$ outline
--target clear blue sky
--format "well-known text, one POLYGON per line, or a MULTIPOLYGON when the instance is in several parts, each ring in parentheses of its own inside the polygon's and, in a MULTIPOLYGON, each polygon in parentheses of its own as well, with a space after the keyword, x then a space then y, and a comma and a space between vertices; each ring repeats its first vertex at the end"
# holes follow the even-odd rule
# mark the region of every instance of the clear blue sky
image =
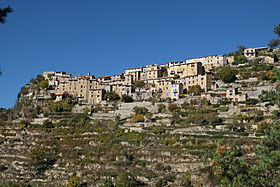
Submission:
POLYGON ((0 0, 0 8, 10 5, 15 11, 7 17, 7 24, 0 24, 0 63, 3 73, 0 79, 0 107, 9 108, 15 104, 17 95, 21 87, 28 83, 31 78, 48 70, 64 70, 72 74, 83 74, 90 72, 96 76, 116 74, 123 72, 125 68, 139 66, 152 63, 162 64, 175 60, 181 60, 192 57, 214 54, 222 54, 235 51, 237 45, 244 45, 248 47, 257 47, 267 45, 268 40, 277 37, 272 31, 274 26, 280 23, 279 9, 280 5, 280 0, 211 0, 198 0, 194 1, 182 0, 0 0))

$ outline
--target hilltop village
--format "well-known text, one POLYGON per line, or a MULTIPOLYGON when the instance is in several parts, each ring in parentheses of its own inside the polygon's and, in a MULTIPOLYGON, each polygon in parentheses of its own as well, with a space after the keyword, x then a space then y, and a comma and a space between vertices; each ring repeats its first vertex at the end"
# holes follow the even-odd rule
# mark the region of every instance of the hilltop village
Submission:
POLYGON ((48 71, 31 79, 29 83, 22 87, 13 110, 0 109, 0 183, 10 185, 12 181, 17 184, 41 186, 108 186, 112 187, 125 186, 154 186, 158 187, 173 186, 275 186, 279 178, 279 145, 280 101, 280 70, 279 65, 280 49, 238 47, 238 51, 224 55, 215 55, 191 59, 160 65, 153 64, 142 67, 126 69, 122 74, 95 78, 92 74, 72 76, 61 71, 48 71))
MULTIPOLYGON (((125 73, 109 76, 102 76, 97 78, 89 73, 86 75, 79 75, 73 76, 62 71, 47 71, 43 73, 44 78, 48 81, 49 89, 53 90, 52 93, 56 95, 56 101, 62 100, 65 97, 70 96, 76 99, 81 103, 86 104, 100 104, 102 101, 111 99, 103 96, 109 93, 117 95, 120 97, 128 96, 137 101, 146 100, 155 96, 164 99, 178 99, 187 95, 191 95, 203 93, 202 96, 214 101, 216 97, 225 97, 237 101, 246 101, 247 95, 238 91, 238 86, 230 87, 223 90, 219 89, 226 85, 221 81, 217 75, 217 71, 223 67, 227 66, 238 67, 243 65, 235 63, 234 54, 231 55, 213 55, 171 62, 162 65, 152 64, 141 67, 131 68, 125 69, 125 73)), ((258 60, 258 63, 269 64, 273 64, 277 61, 269 54, 273 52, 266 47, 259 48, 250 48, 244 49, 242 56, 247 58, 242 62, 258 60)), ((254 81, 254 78, 247 81, 254 81)))

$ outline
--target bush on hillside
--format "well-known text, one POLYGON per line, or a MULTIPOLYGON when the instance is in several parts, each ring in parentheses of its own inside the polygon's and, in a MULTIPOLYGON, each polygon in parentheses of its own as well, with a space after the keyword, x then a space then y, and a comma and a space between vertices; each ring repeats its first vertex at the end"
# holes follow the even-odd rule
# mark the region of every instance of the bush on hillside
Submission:
POLYGON ((133 98, 130 96, 126 95, 122 95, 121 101, 126 103, 133 102, 133 98))
POLYGON ((238 78, 236 76, 238 72, 236 72, 238 71, 230 67, 223 67, 220 71, 219 69, 217 76, 218 74, 218 76, 223 82, 227 83, 236 82, 234 81, 238 78))
POLYGON ((120 100, 120 96, 116 93, 112 91, 110 92, 108 92, 104 94, 104 99, 108 101, 116 101, 120 100))
POLYGON ((44 89, 47 88, 48 88, 49 84, 48 80, 42 80, 41 82, 40 80, 40 84, 39 82, 40 87, 44 89))

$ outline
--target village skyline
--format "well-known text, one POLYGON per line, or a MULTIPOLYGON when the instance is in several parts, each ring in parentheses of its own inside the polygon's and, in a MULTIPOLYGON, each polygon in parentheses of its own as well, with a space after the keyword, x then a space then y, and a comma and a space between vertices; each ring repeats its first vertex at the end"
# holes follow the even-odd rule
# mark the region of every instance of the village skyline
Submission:
POLYGON ((194 2, 178 1, 176 3, 167 1, 148 1, 134 2, 125 0, 116 2, 111 0, 104 2, 91 1, 87 0, 82 2, 69 1, 65 3, 56 1, 40 2, 31 0, 27 3, 17 0, 13 1, 5 0, 0 2, 1 7, 11 6, 14 11, 10 13, 5 24, 1 25, 0 31, 1 35, 1 59, 0 63, 2 74, 0 78, 0 84, 5 86, 6 91, 0 93, 1 98, 0 107, 11 108, 16 103, 17 94, 23 85, 29 82, 31 78, 48 70, 61 70, 75 74, 86 74, 89 70, 96 76, 118 74, 127 68, 137 67, 148 64, 162 64, 171 61, 176 61, 215 54, 225 54, 236 50, 236 46, 241 45, 248 47, 266 46, 268 41, 275 36, 270 29, 278 23, 277 6, 279 2, 275 0, 271 2, 274 6, 270 6, 266 1, 250 2, 237 1, 229 6, 222 1, 209 2, 205 1, 194 2))

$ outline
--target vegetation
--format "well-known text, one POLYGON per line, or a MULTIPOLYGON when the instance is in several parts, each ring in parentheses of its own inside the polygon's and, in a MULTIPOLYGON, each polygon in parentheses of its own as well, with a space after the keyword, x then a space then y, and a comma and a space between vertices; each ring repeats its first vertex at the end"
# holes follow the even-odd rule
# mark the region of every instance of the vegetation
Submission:
POLYGON ((161 69, 161 73, 163 77, 167 77, 168 76, 168 72, 166 67, 164 67, 161 69))
POLYGON ((195 86, 191 86, 188 90, 188 94, 192 94, 197 95, 201 94, 202 91, 203 93, 203 89, 198 85, 193 85, 195 86))
POLYGON ((36 146, 32 148, 28 154, 27 157, 31 158, 31 164, 36 167, 37 171, 39 175, 43 174, 46 170, 53 166, 53 164, 57 161, 58 157, 58 155, 56 155, 56 149, 46 149, 40 146, 36 146))
POLYGON ((274 31, 273 32, 277 34, 279 38, 280 36, 280 24, 279 24, 274 27, 274 31))
POLYGON ((243 158, 243 153, 239 148, 235 148, 227 149, 226 147, 220 146, 217 149, 216 153, 213 155, 211 165, 209 168, 209 174, 212 179, 214 183, 219 184, 226 186, 275 186, 279 185, 280 175, 278 171, 280 164, 279 160, 280 156, 280 130, 278 125, 273 131, 266 131, 266 135, 263 139, 261 145, 256 148, 256 152, 257 162, 251 163, 243 158))
POLYGON ((137 81, 132 85, 133 89, 137 89, 138 88, 139 89, 144 88, 146 84, 145 83, 144 81, 137 81))
POLYGON ((273 49, 279 45, 280 44, 280 40, 278 39, 273 39, 269 41, 268 46, 272 49, 273 49))
MULTIPOLYGON (((269 45, 271 49, 273 49, 279 45, 280 44, 280 40, 278 39, 271 39, 268 44, 268 47, 269 45)), ((280 36, 280 24, 279 24, 275 26, 274 27, 273 33, 274 31, 275 35, 276 33, 279 39, 280 36)))
POLYGON ((43 121, 43 126, 41 127, 46 128, 53 128, 54 126, 52 122, 48 119, 43 121))
POLYGON ((136 114, 141 114, 146 115, 146 114, 148 111, 148 109, 144 107, 137 107, 137 106, 133 108, 133 110, 135 113, 136 114))
POLYGON ((43 80, 41 81, 40 82, 40 87, 43 88, 48 88, 49 84, 48 80, 43 80))
POLYGON ((116 101, 120 100, 120 96, 116 93, 112 91, 110 92, 108 92, 104 94, 104 99, 108 101, 116 101))
MULTIPOLYGON (((146 102, 151 108, 138 106, 134 107, 132 116, 126 115, 134 104, 126 104, 118 102, 106 102, 93 106, 83 105, 67 94, 63 95, 63 100, 55 102, 54 97, 47 99, 36 99, 37 93, 42 93, 40 83, 45 79, 41 75, 31 80, 29 84, 21 89, 15 109, 0 109, 0 151, 1 155, 0 174, 3 185, 17 185, 7 181, 14 176, 26 186, 28 181, 37 186, 57 186, 66 185, 65 180, 69 186, 108 186, 112 187, 135 186, 258 186, 279 186, 280 134, 280 111, 277 107, 280 103, 280 72, 277 66, 262 63, 260 60, 246 61, 243 55, 244 46, 239 46, 239 50, 234 53, 236 64, 244 64, 221 73, 222 69, 218 72, 225 77, 240 72, 240 77, 257 77, 259 81, 245 81, 241 84, 249 93, 252 85, 272 86, 277 89, 263 91, 257 100, 250 98, 243 102, 233 102, 229 99, 224 98, 222 94, 217 94, 221 99, 215 104, 205 98, 189 96, 176 101, 169 99, 164 100, 155 94, 146 102), (192 165, 194 161, 195 168, 189 169, 185 165, 192 165), (199 167, 208 163, 209 167, 204 168, 199 167), (43 117, 49 118, 42 122, 43 117), (34 124, 37 120, 41 124, 34 124), (273 107, 269 105, 278 105, 273 107)), ((106 95, 106 101, 116 101, 121 99, 113 92, 106 95)), ((131 98, 126 95, 122 95, 121 102, 131 102, 131 98)), ((198 94, 203 90, 194 87, 190 93, 198 94)), ((267 55, 278 55, 273 52, 268 52, 267 55)), ((49 87, 43 92, 51 92, 49 87)), ((230 87, 235 85, 225 85, 230 87)))
POLYGON ((280 106, 280 90, 275 90, 265 91, 263 90, 259 96, 260 100, 263 102, 268 102, 273 105, 275 104, 279 106, 280 106))
POLYGON ((236 51, 236 55, 243 55, 244 53, 244 51, 246 47, 242 45, 237 46, 238 50, 236 51))
POLYGON ((9 13, 13 12, 12 8, 9 6, 5 8, 0 8, 0 23, 5 23, 6 22, 6 18, 9 13))
POLYGON ((131 119, 132 122, 144 122, 145 121, 144 116, 143 114, 135 114, 131 119))
POLYGON ((68 181, 68 187, 79 187, 81 185, 80 178, 76 176, 72 176, 68 181))
POLYGON ((133 98, 130 96, 126 95, 122 95, 121 101, 126 103, 133 102, 133 98))
POLYGON ((247 58, 243 55, 235 55, 234 58, 234 62, 232 64, 234 65, 243 64, 247 62, 247 58))
POLYGON ((163 104, 159 104, 158 107, 158 113, 165 113, 166 109, 166 106, 163 104))
POLYGON ((236 78, 237 80, 236 74, 237 76, 237 71, 234 69, 230 67, 223 67, 220 71, 219 69, 217 76, 218 74, 218 76, 223 82, 228 83, 235 82, 236 78))

